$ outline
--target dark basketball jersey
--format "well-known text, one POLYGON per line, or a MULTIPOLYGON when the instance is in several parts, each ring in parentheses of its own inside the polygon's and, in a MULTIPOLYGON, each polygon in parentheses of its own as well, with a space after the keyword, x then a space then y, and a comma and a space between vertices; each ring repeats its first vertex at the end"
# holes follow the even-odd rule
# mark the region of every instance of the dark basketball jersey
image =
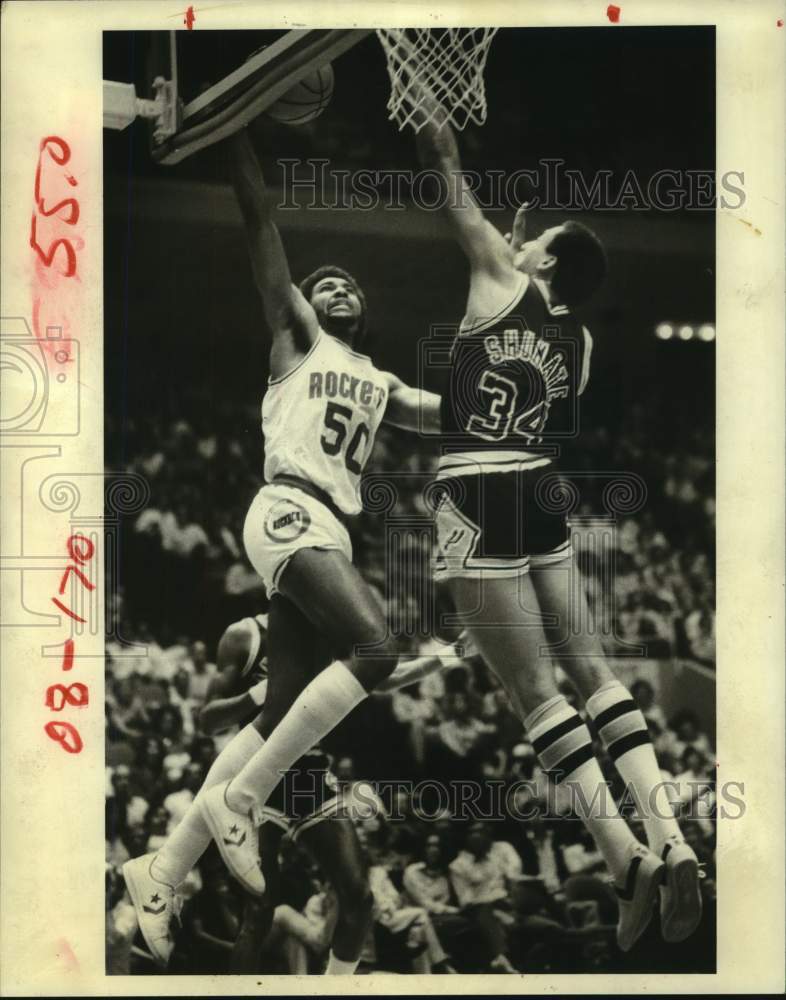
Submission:
POLYGON ((578 398, 587 384, 592 341, 590 335, 565 306, 549 307, 539 283, 524 276, 520 290, 495 316, 469 324, 464 322, 453 345, 448 385, 442 397, 442 454, 439 473, 460 475, 463 471, 501 471, 506 468, 546 465, 559 455, 559 444, 579 433, 578 398))

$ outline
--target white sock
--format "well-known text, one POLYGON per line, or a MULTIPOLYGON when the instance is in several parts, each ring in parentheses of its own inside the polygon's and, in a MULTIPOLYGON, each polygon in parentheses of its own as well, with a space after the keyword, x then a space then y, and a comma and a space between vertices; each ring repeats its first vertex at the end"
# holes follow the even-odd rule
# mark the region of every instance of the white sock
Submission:
POLYGON ((359 704, 368 696, 366 691, 344 663, 336 660, 314 678, 304 689, 262 747, 231 782, 226 793, 226 801, 230 808, 244 814, 262 807, 287 770, 325 736, 359 704))
POLYGON ((524 721, 525 728, 543 768, 560 793, 571 792, 570 801, 577 814, 593 837, 615 881, 625 880, 631 852, 639 843, 620 814, 609 791, 597 760, 593 754, 590 733, 578 714, 562 696, 558 695, 539 706, 524 721))
POLYGON ((253 724, 249 724, 235 735, 219 754, 211 766, 200 791, 153 860, 150 871, 153 877, 175 888, 182 883, 207 848, 212 838, 203 818, 199 804, 200 797, 207 789, 236 775, 246 762, 251 759, 265 742, 253 724))
POLYGON ((329 957, 324 975, 354 975, 359 963, 359 958, 352 961, 345 961, 337 958, 331 949, 329 953, 329 957))
POLYGON ((622 778, 634 794, 636 806, 640 808, 649 846, 654 851, 660 854, 667 839, 672 836, 681 834, 655 754, 646 721, 626 687, 614 679, 600 687, 586 702, 587 709, 592 717, 601 739, 622 778))

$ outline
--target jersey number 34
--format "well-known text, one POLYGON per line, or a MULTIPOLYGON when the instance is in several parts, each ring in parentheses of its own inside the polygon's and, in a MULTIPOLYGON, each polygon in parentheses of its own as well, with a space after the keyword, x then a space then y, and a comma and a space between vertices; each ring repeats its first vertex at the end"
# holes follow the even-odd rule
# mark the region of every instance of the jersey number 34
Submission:
POLYGON ((545 425, 549 404, 544 400, 515 417, 518 398, 518 386, 510 379, 486 369, 478 382, 478 389, 488 397, 488 411, 486 415, 473 414, 468 421, 465 429, 471 433, 488 441, 501 441, 511 433, 526 439, 529 444, 540 443, 540 433, 545 425))

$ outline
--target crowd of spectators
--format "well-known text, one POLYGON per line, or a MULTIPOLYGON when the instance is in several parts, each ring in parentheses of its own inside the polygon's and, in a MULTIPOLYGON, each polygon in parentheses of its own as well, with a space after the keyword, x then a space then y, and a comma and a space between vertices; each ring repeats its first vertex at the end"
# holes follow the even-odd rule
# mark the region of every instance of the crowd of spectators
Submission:
MULTIPOLYGON (((612 944, 616 905, 597 850, 573 816, 548 814, 520 819, 546 796, 537 761, 504 692, 480 658, 472 657, 393 694, 374 696, 333 765, 343 787, 371 782, 380 807, 356 822, 369 865, 375 920, 360 970, 419 971, 553 971, 707 969, 713 968, 715 769, 711 738, 689 707, 667 718, 654 685, 639 679, 632 691, 649 723, 664 778, 675 780, 675 807, 692 813, 683 826, 705 868, 702 889, 710 919, 686 946, 642 948, 624 958, 612 944), (443 801, 439 787, 469 780, 483 789, 471 812, 458 801, 443 801), (513 813, 493 805, 512 788, 513 813)), ((119 874, 123 861, 158 847, 193 799, 213 759, 230 735, 201 736, 197 719, 216 667, 211 661, 217 638, 228 623, 264 607, 264 589, 242 553, 242 526, 248 501, 263 482, 258 414, 225 405, 211 408, 209 420, 183 407, 177 420, 152 419, 107 428, 112 468, 142 475, 151 487, 146 507, 125 519, 120 542, 120 586, 107 597, 117 637, 107 644, 106 703, 107 960, 110 971, 151 971, 119 874)), ((580 460, 588 467, 644 470, 650 492, 645 510, 618 520, 613 549, 616 563, 613 591, 597 546, 584 543, 602 485, 583 487, 574 537, 585 585, 609 650, 643 643, 650 658, 686 657, 714 667, 712 461, 699 438, 682 454, 645 448, 646 428, 636 414, 611 446, 603 430, 589 436, 580 460)), ((382 432, 368 469, 395 474, 384 511, 360 516, 353 535, 357 562, 378 593, 407 652, 432 650, 427 587, 412 587, 412 579, 428 579, 433 539, 426 489, 437 453, 394 432, 382 432), (385 572, 389 553, 406 572, 385 572), (380 532, 380 517, 393 529, 380 532)), ((335 916, 335 898, 312 858, 285 838, 280 859, 285 890, 270 936, 260 944, 260 971, 318 972, 326 955, 335 916)), ((243 897, 211 848, 185 883, 181 934, 170 971, 227 972, 230 952, 243 918, 243 897)), ((618 798, 625 792, 597 741, 604 772, 618 798)), ((563 693, 578 701, 563 678, 563 693)))
MULTIPOLYGON (((334 771, 348 798, 364 805, 355 812, 358 831, 369 865, 374 927, 363 953, 362 971, 584 971, 634 968, 614 948, 615 901, 599 853, 579 822, 547 805, 547 787, 532 749, 498 682, 479 658, 470 656, 455 666, 392 694, 374 696, 370 717, 347 740, 347 754, 334 756, 334 771)), ((110 968, 116 971, 152 971, 117 874, 124 860, 158 848, 191 803, 213 758, 230 734, 209 739, 193 726, 215 669, 201 641, 164 648, 141 635, 148 644, 149 657, 127 658, 119 644, 110 644, 107 668, 107 764, 106 813, 110 968)), ((667 720, 651 685, 642 679, 631 688, 651 727, 664 779, 674 781, 674 806, 685 813, 684 829, 705 866, 702 886, 709 915, 714 913, 715 770, 711 739, 689 709, 667 720)), ((285 839, 281 853, 284 893, 270 936, 259 944, 259 971, 318 972, 325 959, 335 918, 335 899, 321 872, 303 849, 285 839)), ((186 899, 172 972, 227 972, 231 950, 243 918, 242 892, 228 878, 212 846, 181 890, 186 899)), ((688 947, 668 950, 669 968, 708 969, 713 961, 712 936, 706 926, 688 947)), ((625 792, 599 742, 595 745, 613 794, 621 801, 625 792)), ((638 970, 663 949, 638 950, 638 970)), ((563 692, 575 702, 575 692, 563 681, 563 692)))
MULTIPOLYGON (((573 481, 581 486, 574 519, 574 541, 590 605, 608 652, 643 646, 644 654, 658 658, 687 657, 713 668, 715 659, 714 506, 714 468, 712 444, 695 430, 680 451, 671 442, 653 443, 651 409, 634 405, 622 431, 612 437, 603 426, 582 434, 579 449, 566 457, 565 466, 578 474, 573 481), (639 475, 646 484, 646 505, 631 515, 617 514, 612 542, 604 549, 598 545, 599 525, 591 516, 604 512, 604 469, 623 469, 639 475)), ((228 621, 257 610, 264 599, 263 583, 244 558, 241 530, 250 498, 262 484, 263 455, 258 410, 225 403, 207 407, 197 399, 183 406, 177 419, 150 418, 117 426, 108 420, 108 450, 118 471, 137 472, 151 485, 151 499, 135 518, 124 518, 121 558, 118 617, 129 616, 129 625, 147 624, 161 641, 172 642, 179 634, 191 634, 193 620, 201 621, 201 638, 214 643, 228 621)), ((355 561, 377 591, 403 649, 411 650, 435 631, 435 595, 430 581, 434 536, 430 485, 437 460, 437 444, 421 438, 414 449, 412 436, 383 426, 368 465, 367 508, 352 526, 355 561)))

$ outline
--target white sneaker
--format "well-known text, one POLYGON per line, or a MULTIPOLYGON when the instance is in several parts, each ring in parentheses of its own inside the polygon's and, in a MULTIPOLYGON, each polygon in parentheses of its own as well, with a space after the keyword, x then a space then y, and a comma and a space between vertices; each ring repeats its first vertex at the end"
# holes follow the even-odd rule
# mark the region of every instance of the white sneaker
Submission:
POLYGON ((202 814, 214 840, 229 871, 250 894, 262 896, 265 890, 265 880, 261 870, 257 828, 249 817, 235 811, 226 804, 225 793, 230 781, 225 781, 203 792, 201 796, 201 806, 202 814))
POLYGON ((171 920, 179 915, 175 888, 154 878, 151 873, 151 866, 156 854, 150 853, 128 861, 121 867, 128 892, 135 909, 140 930, 155 961, 162 966, 166 966, 174 947, 174 940, 171 930, 171 920))
POLYGON ((681 942, 696 930, 701 919, 703 906, 699 882, 699 863, 694 851, 681 837, 674 835, 667 840, 661 856, 665 862, 665 870, 660 901, 661 927, 664 940, 670 943, 681 942))
POLYGON ((662 860, 653 852, 643 845, 638 845, 633 851, 629 862, 624 886, 614 886, 618 901, 619 913, 617 928, 617 942, 620 949, 625 952, 629 951, 650 923, 665 866, 662 860))

